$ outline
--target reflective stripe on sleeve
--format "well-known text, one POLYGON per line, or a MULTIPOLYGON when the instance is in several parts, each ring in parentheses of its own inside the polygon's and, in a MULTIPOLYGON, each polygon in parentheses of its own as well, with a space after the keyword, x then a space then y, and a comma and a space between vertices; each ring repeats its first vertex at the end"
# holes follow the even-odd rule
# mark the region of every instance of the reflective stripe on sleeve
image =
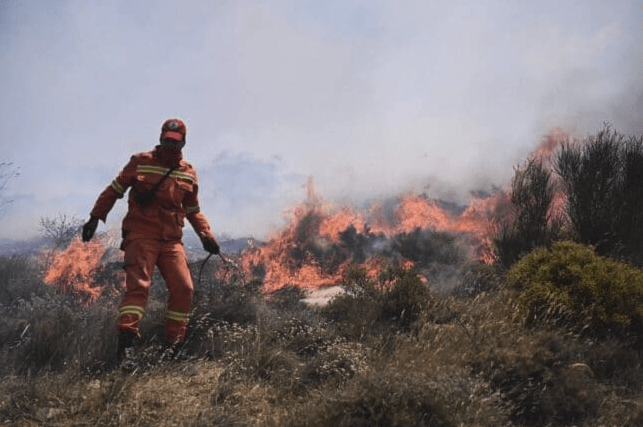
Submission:
MULTIPOLYGON (((136 173, 144 173, 160 175, 165 175, 170 169, 161 166, 149 165, 138 165, 136 169, 136 173)), ((170 177, 177 179, 181 179, 193 183, 195 182, 195 177, 187 173, 176 170, 170 174, 170 177)))
POLYGON ((181 179, 188 181, 193 184, 195 180, 193 176, 183 172, 177 171, 173 171, 171 175, 170 176, 174 178, 181 179))
POLYGON ((141 306, 135 305, 124 305, 119 308, 119 312, 118 313, 119 317, 126 314, 133 314, 138 316, 142 318, 145 312, 145 308, 141 306))
POLYGON ((190 206, 185 208, 187 213, 189 214, 197 212, 201 211, 200 210, 199 204, 195 206, 190 206))
POLYGON ((115 191, 122 197, 125 191, 125 188, 117 181, 119 180, 114 179, 110 185, 113 190, 115 191))
POLYGON ((189 312, 183 312, 171 310, 167 310, 166 313, 166 318, 180 322, 188 322, 189 318, 189 312))

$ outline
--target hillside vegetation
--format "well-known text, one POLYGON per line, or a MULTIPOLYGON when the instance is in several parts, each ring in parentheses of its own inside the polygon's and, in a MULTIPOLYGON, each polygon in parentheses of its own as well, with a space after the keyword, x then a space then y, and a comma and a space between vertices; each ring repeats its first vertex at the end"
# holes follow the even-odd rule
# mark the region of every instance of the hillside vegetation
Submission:
MULTIPOLYGON (((344 290, 321 307, 302 302, 308 291, 287 286, 269 295, 263 293, 261 268, 250 277, 217 261, 191 264, 196 290, 187 341, 177 356, 167 352, 163 340, 166 293, 161 279, 156 280, 133 361, 126 367, 115 366, 116 333, 114 323, 120 294, 118 265, 110 262, 94 273, 100 285, 109 290, 92 302, 44 283, 41 265, 28 257, 0 257, 0 379, 0 422, 8 425, 189 426, 643 426, 643 276, 639 241, 622 232, 623 221, 635 221, 636 210, 620 207, 592 193, 584 194, 562 170, 581 171, 588 186, 605 175, 601 165, 593 166, 590 143, 564 146, 551 173, 541 161, 532 159, 516 170, 511 197, 514 208, 493 237, 497 258, 493 265, 472 261, 450 235, 422 229, 396 236, 378 257, 380 268, 376 277, 356 263, 337 284, 344 290), (588 218, 602 218, 603 212, 576 212, 580 209, 609 209, 612 227, 602 224, 587 225, 588 218), (568 194, 562 215, 553 215, 551 206, 561 188, 568 194), (414 259, 414 268, 403 260, 414 259), (602 200, 593 204, 584 198, 602 200)), ((592 144, 614 141, 613 195, 626 193, 635 204, 636 179, 629 165, 642 142, 605 129, 591 140, 592 144)), ((351 242, 372 243, 375 239, 351 231, 351 242)))

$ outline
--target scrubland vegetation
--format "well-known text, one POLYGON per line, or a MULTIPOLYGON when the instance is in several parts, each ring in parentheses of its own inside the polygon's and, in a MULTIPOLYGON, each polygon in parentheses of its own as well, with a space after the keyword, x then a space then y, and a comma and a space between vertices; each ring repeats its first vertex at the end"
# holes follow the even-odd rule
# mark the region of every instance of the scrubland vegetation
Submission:
MULTIPOLYGON (((304 304, 305 290, 287 286, 270 295, 262 294, 262 269, 249 277, 233 270, 223 275, 212 274, 221 262, 191 265, 197 290, 187 340, 179 355, 167 354, 163 339, 166 294, 157 276, 132 365, 125 369, 115 366, 116 333, 114 325, 119 288, 118 264, 107 264, 97 274, 101 285, 111 290, 92 303, 44 283, 41 268, 33 259, 19 256, 0 258, 0 358, 0 422, 8 425, 195 426, 643 426, 643 280, 639 204, 643 199, 643 182, 635 165, 643 156, 640 139, 626 139, 607 128, 584 144, 564 146, 555 159, 553 172, 535 158, 517 168, 510 194, 514 212, 502 221, 493 241, 498 260, 492 266, 471 260, 451 235, 422 229, 396 236, 388 243, 376 278, 356 263, 338 284, 345 290, 322 307, 304 304), (567 202, 561 212, 551 213, 557 191, 564 191, 567 202), (412 269, 402 261, 413 260, 412 269)), ((354 232, 337 250, 346 250, 358 240, 354 232)))

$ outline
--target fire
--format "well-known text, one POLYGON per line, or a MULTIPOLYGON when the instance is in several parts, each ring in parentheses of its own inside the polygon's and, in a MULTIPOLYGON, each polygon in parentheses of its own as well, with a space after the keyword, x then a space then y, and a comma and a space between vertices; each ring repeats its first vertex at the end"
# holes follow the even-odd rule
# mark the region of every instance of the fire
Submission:
MULTIPOLYGON (((444 204, 420 194, 406 193, 398 201, 390 215, 384 215, 382 207, 374 203, 362 212, 347 206, 337 207, 322 197, 316 189, 313 181, 310 177, 306 184, 306 200, 290 209, 287 225, 271 237, 266 244, 252 245, 239 256, 238 263, 248 277, 261 276, 265 293, 271 293, 287 286, 296 286, 302 288, 315 288, 335 285, 341 282, 347 271, 353 265, 365 269, 369 278, 376 279, 385 264, 399 265, 405 268, 414 268, 414 263, 398 254, 383 253, 389 241, 399 235, 413 233, 416 229, 453 233, 461 244, 468 249, 472 259, 487 263, 495 262, 492 239, 502 224, 516 215, 507 189, 499 190, 485 197, 473 197, 468 205, 462 209, 448 208, 444 204)), ((103 291, 103 287, 95 284, 95 277, 107 247, 99 241, 83 243, 77 238, 62 252, 56 255, 45 275, 45 282, 58 287, 63 291, 78 294, 90 302, 95 301, 103 291)), ((531 154, 531 158, 541 161, 547 167, 552 168, 553 153, 563 144, 570 142, 570 136, 559 130, 555 130, 545 138, 531 154)), ((561 218, 566 200, 564 192, 558 189, 551 207, 550 218, 561 218)), ((217 269, 214 274, 220 280, 224 280, 228 273, 217 269)))
MULTIPOLYGON (((484 262, 493 262, 493 254, 488 223, 503 196, 495 195, 485 199, 476 199, 460 214, 456 214, 440 206, 438 202, 413 193, 405 194, 399 201, 392 220, 385 219, 379 206, 373 205, 365 212, 357 212, 351 207, 336 207, 319 196, 310 177, 307 183, 307 200, 291 209, 289 222, 283 230, 272 237, 266 244, 250 248, 241 255, 240 264, 250 274, 258 268, 263 269, 263 291, 268 294, 286 286, 297 286, 303 288, 313 288, 335 285, 341 281, 348 268, 355 263, 355 255, 340 242, 342 233, 350 230, 364 240, 377 236, 387 239, 403 233, 409 233, 418 228, 457 233, 462 236, 462 241, 471 247, 471 256, 484 262)), ((376 278, 385 262, 381 254, 375 253, 360 262, 358 266, 365 269, 369 277, 376 278)), ((395 262, 406 268, 412 268, 414 263, 399 256, 395 262)))
MULTIPOLYGON (((532 154, 535 158, 542 161, 544 165, 552 171, 554 167, 553 162, 554 153, 563 146, 574 142, 572 136, 559 129, 556 129, 545 137, 543 141, 532 154)), ((568 219, 565 212, 565 206, 567 202, 567 194, 560 181, 558 175, 552 173, 553 184, 555 187, 555 193, 548 214, 551 220, 563 223, 567 223, 568 219)))
POLYGON ((84 244, 79 238, 75 238, 66 249, 55 255, 44 276, 44 281, 49 284, 57 287, 61 292, 74 294, 80 297, 88 303, 94 302, 100 296, 103 291, 104 286, 96 286, 94 282, 96 273, 98 270, 106 249, 105 245, 97 239, 84 244))
POLYGON ((358 233, 364 233, 364 221, 361 215, 357 213, 355 213, 353 209, 349 207, 342 207, 339 213, 334 215, 330 215, 324 219, 320 225, 319 235, 322 237, 329 239, 336 242, 341 232, 352 226, 355 228, 358 233))
POLYGON ((530 157, 531 158, 542 161, 545 166, 551 168, 552 166, 553 156, 556 151, 564 145, 572 142, 572 136, 560 129, 556 128, 543 138, 540 144, 531 152, 530 157))
MULTIPOLYGON (((486 197, 473 197, 468 206, 459 212, 443 207, 439 201, 430 199, 421 194, 408 193, 401 197, 394 210, 392 219, 384 217, 381 206, 375 204, 362 213, 350 207, 335 207, 319 195, 310 177, 306 184, 306 200, 292 209, 288 225, 265 244, 250 248, 241 255, 240 263, 248 274, 258 268, 263 269, 263 291, 269 293, 289 285, 304 288, 313 288, 338 284, 349 266, 355 263, 357 257, 341 244, 341 234, 350 230, 364 241, 373 236, 381 236, 386 239, 418 229, 430 229, 435 231, 454 233, 468 249, 472 258, 485 263, 492 263, 496 260, 491 240, 503 222, 510 220, 515 214, 508 189, 498 190, 486 197)), ((570 142, 570 136, 557 128, 544 138, 530 156, 549 168, 553 167, 553 154, 564 144, 570 142)), ((375 278, 381 270, 384 260, 381 254, 372 253, 368 258, 359 260, 358 266, 365 269, 370 278, 375 278)), ((551 207, 551 218, 560 218, 566 199, 564 193, 558 189, 551 207)), ((399 257, 394 261, 406 268, 414 267, 412 262, 399 257)))

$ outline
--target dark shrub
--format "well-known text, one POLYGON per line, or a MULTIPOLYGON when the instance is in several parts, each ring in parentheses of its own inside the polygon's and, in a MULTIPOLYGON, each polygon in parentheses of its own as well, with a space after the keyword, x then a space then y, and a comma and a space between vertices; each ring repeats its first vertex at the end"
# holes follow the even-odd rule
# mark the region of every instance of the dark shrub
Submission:
POLYGON ((355 377, 347 386, 327 395, 322 395, 316 404, 297 414, 289 425, 326 426, 410 426, 444 427, 457 425, 452 419, 452 415, 447 411, 446 406, 432 384, 431 378, 422 373, 385 369, 385 370, 355 377))
POLYGON ((336 295, 326 305, 321 308, 321 314, 337 326, 339 333, 349 338, 359 338, 365 334, 374 331, 379 313, 379 292, 375 281, 369 278, 365 269, 351 268, 348 272, 342 286, 345 292, 336 295))
POLYGON ((268 305, 272 308, 280 310, 293 310, 303 306, 301 300, 305 298, 306 292, 302 288, 295 286, 286 286, 274 292, 274 293, 267 298, 268 305))
POLYGON ((594 246, 598 254, 626 259, 639 265, 643 264, 643 138, 626 137, 606 127, 584 145, 566 145, 560 152, 555 161, 555 170, 563 179, 568 197, 567 212, 577 239, 582 243, 594 246))
POLYGON ((452 290, 452 293, 457 296, 475 296, 483 292, 492 292, 498 290, 502 284, 502 272, 497 265, 486 264, 477 262, 472 262, 465 265, 461 270, 461 274, 459 280, 452 290))
POLYGON ((374 334, 390 329, 407 331, 431 302, 431 292, 413 269, 409 270, 399 267, 385 268, 377 280, 369 278, 366 271, 362 269, 351 269, 342 285, 346 292, 335 296, 321 311, 328 319, 338 324, 342 334, 355 338, 368 334, 374 334))
POLYGON ((495 252, 501 265, 508 268, 522 256, 538 247, 549 245, 558 235, 560 227, 558 223, 550 218, 550 209, 555 193, 555 189, 551 179, 551 173, 543 166, 542 162, 531 159, 522 167, 515 170, 510 198, 514 212, 500 224, 500 230, 493 239, 495 252))
POLYGON ((417 228, 409 233, 402 233, 393 237, 391 244, 391 250, 401 256, 414 262, 418 268, 426 267, 432 264, 437 263, 444 265, 454 265, 462 262, 467 258, 467 254, 464 250, 458 243, 456 234, 451 233, 434 231, 434 230, 417 228))
POLYGON ((54 293, 54 289, 43 282, 39 271, 35 262, 26 256, 13 255, 9 257, 0 256, 0 305, 5 305, 10 308, 20 301, 30 300, 35 297, 43 297, 54 293))
POLYGON ((381 302, 381 311, 379 315, 379 320, 392 323, 402 330, 408 330, 417 319, 424 309, 428 306, 431 299, 431 295, 427 286, 413 270, 409 270, 402 268, 397 268, 389 273, 392 280, 393 285, 382 289, 381 302))
POLYGON ((525 426, 578 425, 589 425, 582 422, 595 417, 598 403, 604 398, 598 382, 594 380, 591 370, 587 365, 580 363, 571 363, 560 355, 553 353, 540 345, 535 352, 512 352, 508 354, 501 351, 494 352, 488 359, 481 361, 491 386, 499 391, 503 399, 507 404, 510 419, 517 425, 525 426))

